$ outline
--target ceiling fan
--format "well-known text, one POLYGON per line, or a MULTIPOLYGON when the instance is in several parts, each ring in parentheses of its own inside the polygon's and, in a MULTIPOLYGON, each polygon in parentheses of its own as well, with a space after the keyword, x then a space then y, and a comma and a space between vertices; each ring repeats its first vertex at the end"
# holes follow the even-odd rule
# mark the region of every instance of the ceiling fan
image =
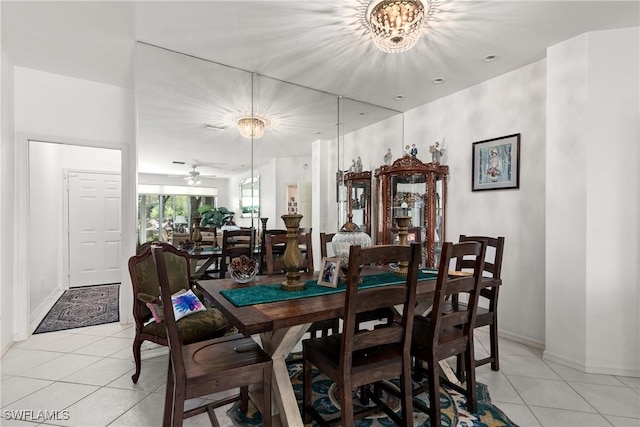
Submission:
POLYGON ((200 185, 201 181, 200 180, 200 172, 196 170, 197 165, 192 165, 192 170, 188 172, 188 176, 184 177, 185 180, 187 180, 187 183, 192 186, 196 185, 200 185))

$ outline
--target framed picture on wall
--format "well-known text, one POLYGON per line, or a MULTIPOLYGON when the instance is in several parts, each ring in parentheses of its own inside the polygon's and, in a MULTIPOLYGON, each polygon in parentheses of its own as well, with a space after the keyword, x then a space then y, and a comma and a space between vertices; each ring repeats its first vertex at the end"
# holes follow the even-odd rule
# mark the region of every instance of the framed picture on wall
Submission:
POLYGON ((324 257, 321 264, 320 273, 318 280, 318 285, 336 288, 337 287, 340 270, 340 259, 337 257, 324 257))
POLYGON ((520 133, 510 135, 472 143, 472 191, 506 189, 519 188, 520 144, 520 133))

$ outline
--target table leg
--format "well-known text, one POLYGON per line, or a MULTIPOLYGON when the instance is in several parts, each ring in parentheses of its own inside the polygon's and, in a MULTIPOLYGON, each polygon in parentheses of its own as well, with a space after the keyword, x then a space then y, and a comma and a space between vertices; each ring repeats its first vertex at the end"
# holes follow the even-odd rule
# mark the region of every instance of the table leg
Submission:
POLYGON ((303 426, 302 418, 298 408, 294 391, 290 381, 285 360, 292 350, 309 328, 311 324, 298 325, 288 328, 260 334, 262 345, 265 351, 271 356, 273 363, 272 394, 275 400, 280 417, 283 426, 303 426))

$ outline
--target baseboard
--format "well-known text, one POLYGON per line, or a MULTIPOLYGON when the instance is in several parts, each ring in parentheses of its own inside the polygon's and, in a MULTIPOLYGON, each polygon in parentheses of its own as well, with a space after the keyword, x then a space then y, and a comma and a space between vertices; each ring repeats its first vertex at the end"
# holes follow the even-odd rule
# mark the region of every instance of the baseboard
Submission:
MULTIPOLYGON (((0 348, 0 358, 4 356, 5 354, 11 347, 14 342, 14 340, 12 339, 7 342, 3 344, 0 348)), ((1 318, 0 320, 1 322, 1 318)))
POLYGON ((58 287, 41 303, 33 313, 31 317, 29 333, 32 334, 39 325, 40 323, 49 312, 54 305, 62 295, 65 291, 60 287, 58 287))
POLYGON ((549 352, 548 350, 543 353, 543 358, 545 361, 549 361, 587 373, 592 374, 600 374, 620 376, 640 377, 640 369, 636 368, 627 368, 616 366, 603 366, 591 365, 549 352))
POLYGON ((499 329, 498 334, 499 336, 524 345, 542 350, 546 347, 544 342, 525 337, 515 334, 499 329))

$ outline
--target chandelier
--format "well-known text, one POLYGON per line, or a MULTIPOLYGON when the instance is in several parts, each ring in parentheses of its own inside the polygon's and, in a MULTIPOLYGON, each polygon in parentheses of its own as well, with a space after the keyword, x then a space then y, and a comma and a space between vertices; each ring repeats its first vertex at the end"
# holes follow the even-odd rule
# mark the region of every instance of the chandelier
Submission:
POLYGON ((423 24, 426 16, 425 5, 422 0, 373 0, 367 8, 366 17, 374 44, 381 50, 388 53, 398 53, 408 50, 416 44, 420 37, 423 24))
POLYGON ((251 139, 258 139, 262 137, 264 133, 265 128, 267 124, 266 120, 258 117, 242 117, 237 120, 238 129, 240 133, 244 138, 251 139))

